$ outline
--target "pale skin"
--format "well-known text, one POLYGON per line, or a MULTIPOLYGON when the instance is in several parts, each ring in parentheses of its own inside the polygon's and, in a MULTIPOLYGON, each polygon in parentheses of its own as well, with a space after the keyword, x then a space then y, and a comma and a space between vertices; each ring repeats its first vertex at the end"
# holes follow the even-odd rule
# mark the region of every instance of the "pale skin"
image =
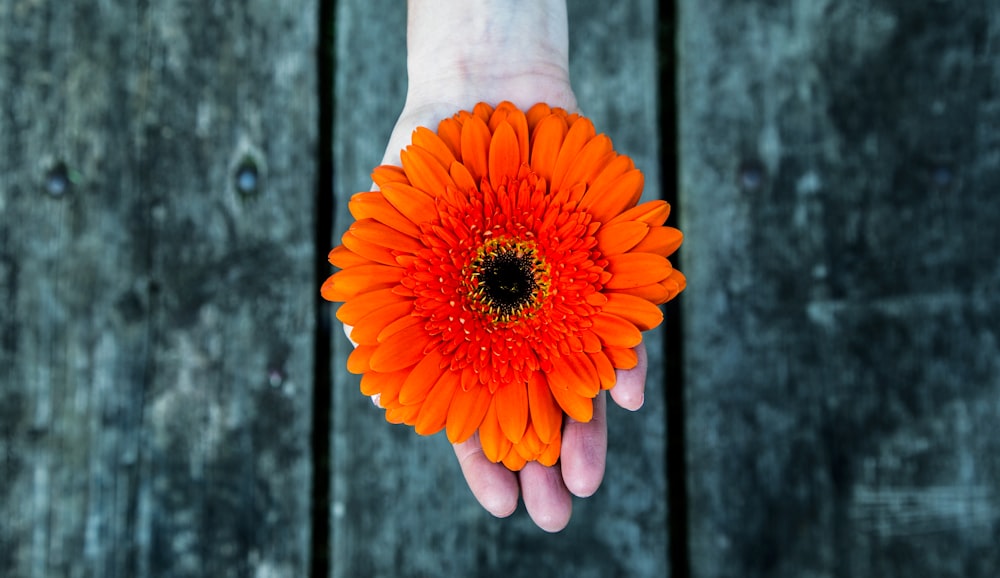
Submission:
MULTIPOLYGON (((382 163, 399 165, 399 152, 409 143, 413 130, 420 126, 436 128, 438 122, 460 110, 470 110, 479 101, 495 104, 507 99, 523 110, 540 101, 575 112, 579 109, 569 79, 568 56, 568 29, 565 0, 408 0, 407 45, 408 90, 405 105, 391 134, 382 163)), ((550 468, 531 461, 519 472, 511 472, 503 465, 486 460, 477 435, 453 448, 469 488, 484 509, 498 517, 507 517, 515 511, 520 496, 534 524, 548 532, 558 532, 567 526, 572 512, 572 496, 587 498, 596 492, 604 477, 607 449, 606 395, 602 392, 595 398, 593 420, 584 424, 565 417, 560 461, 550 468)), ((610 398, 621 407, 635 412, 643 405, 647 360, 644 344, 638 345, 638 367, 627 371, 617 370, 617 383, 610 391, 610 398)))

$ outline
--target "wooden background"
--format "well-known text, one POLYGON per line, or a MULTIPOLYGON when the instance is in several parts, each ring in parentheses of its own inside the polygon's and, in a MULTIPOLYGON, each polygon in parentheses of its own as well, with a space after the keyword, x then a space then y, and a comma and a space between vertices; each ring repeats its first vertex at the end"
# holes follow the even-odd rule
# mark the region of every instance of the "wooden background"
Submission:
POLYGON ((346 196, 366 187, 405 95, 404 6, 402 0, 156 2, 6 0, 0 3, 0 577, 250 576, 667 576, 726 577, 941 576, 992 578, 1000 573, 1000 145, 1000 8, 989 0, 958 2, 887 0, 700 0, 604 2, 569 0, 572 76, 582 109, 647 173, 647 196, 671 198, 687 240, 680 254, 690 287, 668 311, 667 330, 649 336, 652 362, 646 406, 634 415, 611 407, 609 471, 597 496, 576 502, 571 526, 556 536, 536 530, 521 508, 510 520, 494 520, 474 503, 443 436, 427 439, 386 423, 342 368, 348 345, 317 296, 326 250, 347 223, 346 196))

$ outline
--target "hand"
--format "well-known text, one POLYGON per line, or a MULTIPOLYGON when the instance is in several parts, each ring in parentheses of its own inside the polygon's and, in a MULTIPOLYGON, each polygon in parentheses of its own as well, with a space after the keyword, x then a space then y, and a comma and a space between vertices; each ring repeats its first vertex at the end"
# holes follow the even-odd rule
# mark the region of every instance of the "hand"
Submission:
MULTIPOLYGON (((578 105, 569 81, 567 24, 565 0, 535 0, 520 2, 512 8, 510 0, 409 0, 408 5, 407 55, 408 87, 406 103, 390 137, 382 163, 400 165, 400 153, 418 126, 436 129, 438 122, 460 110, 470 110, 479 101, 495 104, 508 99, 524 111, 539 101, 574 112, 578 105)), ((453 447, 467 483, 480 504, 493 515, 504 518, 515 511, 521 494, 532 520, 544 531, 558 532, 568 524, 572 511, 572 496, 587 497, 597 491, 604 477, 607 448, 606 397, 603 391, 594 400, 594 413, 591 422, 579 423, 565 416, 560 461, 550 468, 531 461, 519 472, 511 472, 502 464, 490 462, 484 454, 477 435, 453 447)), ((637 347, 638 367, 617 373, 617 384, 610 390, 612 399, 624 409, 637 410, 643 405, 647 358, 644 344, 637 347)))
MULTIPOLYGON (((542 529, 549 532, 558 532, 568 524, 572 511, 572 495, 586 498, 596 492, 602 481, 605 469, 607 446, 606 396, 602 391, 594 400, 594 414, 591 422, 581 423, 565 417, 560 461, 548 468, 536 462, 528 462, 520 472, 511 472, 502 464, 490 462, 484 455, 477 434, 465 442, 453 446, 467 483, 480 504, 494 516, 503 517, 511 515, 517 507, 519 492, 523 495, 525 506, 532 520, 542 529)), ((644 345, 636 347, 639 363, 633 370, 617 371, 617 384, 610 391, 612 399, 623 408, 634 411, 643 405, 647 357, 644 345)))
MULTIPOLYGON (((477 434, 465 442, 454 445, 454 450, 469 488, 482 506, 496 517, 509 517, 515 510, 522 494, 526 509, 536 525, 548 532, 559 532, 568 524, 572 511, 572 496, 588 497, 597 491, 604 477, 607 448, 606 395, 602 391, 594 400, 594 414, 591 422, 581 423, 565 417, 560 461, 550 468, 530 461, 520 472, 511 472, 503 464, 490 462, 485 456, 477 434)), ((399 151, 409 144, 413 132, 419 125, 434 129, 440 120, 462 109, 468 110, 481 99, 490 102, 483 96, 465 96, 465 82, 440 82, 437 88, 458 95, 447 102, 429 102, 416 97, 411 93, 390 137, 382 163, 399 165, 399 151)), ((637 410, 643 405, 647 358, 644 345, 637 346, 638 364, 635 369, 617 372, 617 383, 610 391, 612 399, 624 409, 637 410)), ((515 103, 525 108, 537 101, 576 106, 567 80, 556 78, 534 85, 540 92, 534 100, 515 103)), ((500 86, 502 81, 490 80, 485 86, 500 86)))
MULTIPOLYGON (((516 510, 518 499, 522 493, 527 512, 538 527, 548 532, 558 532, 567 526, 572 513, 572 495, 583 498, 593 495, 602 483, 606 463, 607 443, 606 398, 603 390, 594 400, 594 413, 591 422, 582 423, 565 416, 560 461, 550 468, 535 462, 528 462, 520 472, 512 472, 502 464, 489 461, 485 456, 477 434, 461 444, 452 444, 468 486, 483 508, 497 517, 508 517, 516 510)), ((617 383, 610 391, 611 397, 620 407, 632 411, 640 410, 644 401, 644 390, 648 359, 644 343, 635 348, 639 362, 633 370, 616 370, 617 383)), ((345 325, 345 331, 349 338, 351 327, 345 325)), ((372 401, 378 406, 378 395, 372 401)))

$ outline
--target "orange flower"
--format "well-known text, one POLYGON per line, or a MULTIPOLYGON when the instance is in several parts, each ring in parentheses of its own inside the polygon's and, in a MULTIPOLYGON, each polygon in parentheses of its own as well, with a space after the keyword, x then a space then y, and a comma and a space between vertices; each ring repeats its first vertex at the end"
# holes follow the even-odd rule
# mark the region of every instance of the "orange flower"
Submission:
POLYGON ((591 420, 595 395, 615 385, 615 370, 635 367, 642 332, 662 322, 658 306, 682 291, 686 278, 666 260, 683 241, 679 230, 663 226, 670 209, 664 200, 638 204, 644 178, 627 156, 616 154, 607 135, 597 135, 590 120, 541 103, 523 112, 507 101, 495 108, 483 103, 441 122, 436 132, 419 127, 401 157, 402 167, 380 166, 372 174, 379 191, 356 193, 348 204, 355 221, 328 258, 339 270, 324 283, 321 294, 328 300, 345 302, 336 313, 358 345, 347 361, 348 370, 362 374, 361 389, 365 395, 379 394, 389 422, 411 424, 419 434, 429 435, 445 429, 450 442, 460 443, 478 431, 486 457, 516 471, 533 459, 550 466, 559 458, 563 414, 582 422, 591 420))

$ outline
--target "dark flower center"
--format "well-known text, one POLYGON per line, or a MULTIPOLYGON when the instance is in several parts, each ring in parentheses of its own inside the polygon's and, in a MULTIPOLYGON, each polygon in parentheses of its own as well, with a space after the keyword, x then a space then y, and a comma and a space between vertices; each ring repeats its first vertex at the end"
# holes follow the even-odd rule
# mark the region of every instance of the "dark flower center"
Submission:
POLYGON ((485 315, 494 323, 506 324, 533 315, 547 294, 549 282, 548 266, 536 251, 532 241, 506 238, 487 240, 478 250, 465 273, 472 308, 485 315))
POLYGON ((515 313, 532 299, 538 286, 534 278, 534 257, 532 253, 516 253, 512 251, 506 251, 483 257, 479 271, 479 284, 485 298, 504 315, 510 315, 515 313))

